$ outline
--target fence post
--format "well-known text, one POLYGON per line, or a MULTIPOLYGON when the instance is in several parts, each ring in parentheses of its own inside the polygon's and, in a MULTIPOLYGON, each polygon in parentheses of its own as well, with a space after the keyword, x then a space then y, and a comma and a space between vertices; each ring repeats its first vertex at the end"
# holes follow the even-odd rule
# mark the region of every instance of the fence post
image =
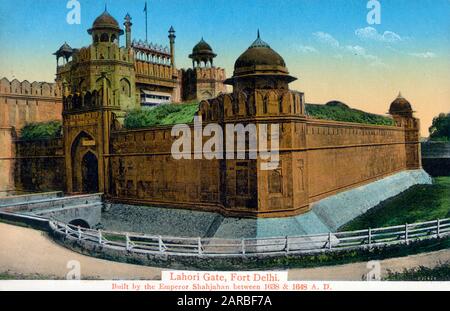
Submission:
POLYGON ((242 254, 244 255, 246 254, 245 243, 245 239, 242 239, 241 242, 241 246, 242 254))
POLYGON ((203 254, 202 248, 201 237, 199 237, 198 240, 198 254, 201 255, 203 254))
POLYGON ((368 230, 368 240, 369 248, 371 248, 372 242, 372 230, 370 227, 368 230))
POLYGON ((408 228, 408 224, 406 222, 405 227, 405 241, 408 246, 409 243, 408 228))
POLYGON ((440 219, 437 219, 437 238, 440 238, 440 219))
POLYGON ((290 249, 289 248, 289 236, 286 236, 286 254, 289 254, 290 249))
POLYGON ((329 232, 328 237, 328 244, 330 251, 332 248, 332 234, 333 233, 329 232))
POLYGON ((163 247, 163 243, 162 238, 160 235, 158 238, 159 247, 159 251, 162 253, 164 252, 163 247))
POLYGON ((127 232, 126 235, 126 249, 127 251, 131 251, 130 242, 129 234, 127 232))
POLYGON ((101 230, 98 230, 98 238, 99 244, 102 244, 103 243, 102 234, 101 230))
POLYGON ((78 226, 78 240, 81 240, 82 236, 82 232, 80 226, 78 226))

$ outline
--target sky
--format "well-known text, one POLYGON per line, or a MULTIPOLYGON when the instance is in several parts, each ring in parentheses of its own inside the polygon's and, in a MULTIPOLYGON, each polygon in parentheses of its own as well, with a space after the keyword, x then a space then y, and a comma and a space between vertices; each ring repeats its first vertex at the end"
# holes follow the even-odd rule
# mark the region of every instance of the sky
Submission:
MULTIPOLYGON (((148 0, 149 41, 168 46, 168 30, 172 25, 176 31, 176 63, 179 68, 191 67, 189 56, 194 45, 203 37, 213 48, 218 55, 215 61, 216 65, 225 68, 228 76, 232 75, 235 60, 254 42, 258 28, 264 40, 285 59, 290 73, 298 78, 290 88, 304 92, 308 103, 325 103, 331 100, 339 100, 354 108, 384 115, 400 91, 411 103, 422 123, 422 135, 427 136, 433 117, 442 112, 450 112, 450 0, 380 0, 381 19, 379 24, 368 24, 367 15, 372 10, 367 8, 369 0, 148 0)), ((2 0, 0 8, 0 76, 22 80, 54 81, 57 60, 52 55, 65 41, 74 48, 90 45, 91 38, 86 31, 91 26, 94 19, 103 12, 106 4, 109 12, 122 24, 124 15, 129 12, 133 19, 133 38, 145 40, 145 0, 78 0, 81 6, 81 23, 71 25, 66 22, 68 0, 2 0)))

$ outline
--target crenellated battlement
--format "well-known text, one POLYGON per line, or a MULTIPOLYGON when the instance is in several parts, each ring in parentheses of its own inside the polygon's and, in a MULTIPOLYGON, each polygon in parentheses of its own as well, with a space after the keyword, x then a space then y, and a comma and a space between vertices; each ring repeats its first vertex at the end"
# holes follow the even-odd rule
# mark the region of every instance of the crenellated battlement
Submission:
POLYGON ((44 97, 61 98, 61 90, 60 86, 56 83, 40 82, 35 81, 30 83, 28 80, 21 81, 14 79, 11 81, 5 77, 0 80, 0 96, 11 95, 20 95, 36 97, 44 97))

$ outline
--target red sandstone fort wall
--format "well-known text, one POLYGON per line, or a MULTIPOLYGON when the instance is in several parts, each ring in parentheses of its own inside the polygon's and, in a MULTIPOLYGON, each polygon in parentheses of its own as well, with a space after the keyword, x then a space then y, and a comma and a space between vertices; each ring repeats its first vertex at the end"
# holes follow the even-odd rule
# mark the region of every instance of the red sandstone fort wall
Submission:
POLYGON ((4 78, 0 80, 0 126, 7 127, 13 127, 18 131, 27 123, 48 121, 53 120, 62 120, 62 101, 59 87, 54 83, 36 82, 30 83, 27 81, 20 82, 17 80, 10 81, 4 78))
POLYGON ((405 130, 399 127, 383 126, 375 126, 337 122, 307 119, 307 149, 308 177, 309 197, 311 202, 350 188, 355 187, 405 169, 407 160, 406 155, 405 130))
POLYGON ((171 135, 171 127, 158 128, 132 131, 125 131, 113 133, 111 143, 113 153, 109 156, 111 175, 111 197, 126 202, 159 204, 175 206, 200 207, 204 206, 205 209, 217 209, 220 204, 220 164, 218 160, 174 160, 171 154, 171 149, 174 139, 171 135))
POLYGON ((171 127, 165 127, 141 130, 116 132, 112 134, 112 152, 109 156, 111 175, 111 198, 130 203, 143 203, 209 210, 220 210, 230 212, 226 206, 233 206, 231 211, 243 214, 257 211, 263 216, 285 216, 307 211, 309 203, 339 192, 365 184, 406 169, 408 160, 404 128, 393 126, 379 126, 309 119, 300 122, 283 124, 280 146, 281 150, 279 170, 273 171, 262 171, 257 167, 252 167, 252 161, 244 160, 176 160, 172 158, 171 149, 174 140, 171 136, 171 127))
MULTIPOLYGON (((62 119, 62 106, 60 89, 55 83, 35 82, 31 83, 27 81, 21 82, 15 79, 11 81, 5 78, 0 80, 0 191, 13 190, 22 188, 23 184, 15 185, 14 180, 14 172, 16 167, 20 166, 28 165, 35 166, 34 171, 39 170, 36 164, 40 155, 35 155, 33 151, 25 151, 21 149, 17 156, 19 160, 20 154, 31 155, 34 157, 27 165, 25 159, 21 159, 16 163, 14 148, 15 149, 14 137, 19 134, 20 130, 28 123, 49 121, 62 119)), ((41 158, 41 162, 43 166, 40 175, 51 174, 53 173, 45 171, 51 168, 51 163, 45 164, 45 158, 41 158)), ((34 183, 38 186, 39 182, 35 173, 34 181, 27 184, 26 188, 33 191, 40 188, 32 185, 34 183)), ((43 190, 48 188, 43 181, 43 190)))

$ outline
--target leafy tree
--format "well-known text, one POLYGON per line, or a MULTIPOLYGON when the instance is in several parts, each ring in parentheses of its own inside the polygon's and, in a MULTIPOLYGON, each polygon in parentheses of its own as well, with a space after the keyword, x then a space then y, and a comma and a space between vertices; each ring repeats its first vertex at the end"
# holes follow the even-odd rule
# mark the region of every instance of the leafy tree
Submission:
POLYGON ((441 114, 433 119, 432 125, 429 129, 430 135, 430 139, 434 141, 450 141, 450 113, 444 114, 446 113, 441 113, 441 114))

